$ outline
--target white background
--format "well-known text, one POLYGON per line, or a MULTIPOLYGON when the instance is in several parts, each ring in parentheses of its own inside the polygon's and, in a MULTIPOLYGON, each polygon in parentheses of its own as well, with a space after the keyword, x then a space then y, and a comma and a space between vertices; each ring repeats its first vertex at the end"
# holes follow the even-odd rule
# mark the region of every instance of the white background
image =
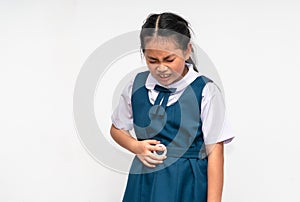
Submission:
POLYGON ((61 201, 86 202, 115 202, 121 200, 126 180, 126 175, 109 170, 97 162, 86 152, 76 132, 73 116, 73 93, 76 79, 84 62, 91 53, 104 42, 123 33, 139 29, 148 14, 155 12, 173 11, 185 17, 191 24, 198 44, 208 55, 215 65, 221 77, 225 91, 226 104, 236 139, 226 147, 225 180, 223 202, 294 201, 299 201, 299 139, 299 85, 300 21, 300 2, 291 0, 199 1, 156 1, 93 1, 89 0, 9 1, 0 0, 0 7, 0 136, 0 201, 9 202, 61 201))

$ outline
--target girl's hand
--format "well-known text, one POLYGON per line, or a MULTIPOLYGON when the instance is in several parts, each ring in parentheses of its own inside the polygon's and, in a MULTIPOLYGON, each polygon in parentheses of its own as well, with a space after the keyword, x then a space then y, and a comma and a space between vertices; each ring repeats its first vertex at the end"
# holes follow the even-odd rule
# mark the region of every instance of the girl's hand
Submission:
POLYGON ((141 141, 137 141, 136 144, 135 148, 135 152, 137 156, 144 165, 151 168, 157 167, 155 166, 164 162, 162 161, 164 160, 168 157, 164 156, 161 156, 153 154, 153 151, 164 151, 164 148, 163 148, 159 146, 155 146, 155 145, 160 143, 159 141, 155 140, 145 140, 141 141))

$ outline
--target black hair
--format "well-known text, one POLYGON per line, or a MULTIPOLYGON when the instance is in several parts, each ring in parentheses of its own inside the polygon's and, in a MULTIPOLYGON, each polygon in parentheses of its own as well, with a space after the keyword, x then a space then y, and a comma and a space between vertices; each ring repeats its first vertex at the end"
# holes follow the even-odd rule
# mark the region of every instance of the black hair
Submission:
MULTIPOLYGON (((157 14, 153 14, 149 15, 142 27, 140 34, 141 49, 144 54, 145 49, 146 39, 148 37, 160 36, 165 37, 172 37, 176 40, 175 41, 181 50, 185 51, 186 50, 191 39, 191 29, 188 22, 184 19, 178 15, 173 13, 167 12, 163 12, 165 13, 157 14)), ((193 64, 194 71, 198 71, 193 61, 190 57, 186 62, 193 64)))

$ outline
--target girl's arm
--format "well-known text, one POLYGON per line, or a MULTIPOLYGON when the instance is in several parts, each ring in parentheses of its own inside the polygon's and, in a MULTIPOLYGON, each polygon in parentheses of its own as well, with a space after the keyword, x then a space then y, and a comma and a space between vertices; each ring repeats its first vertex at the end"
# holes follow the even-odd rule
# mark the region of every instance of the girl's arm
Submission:
POLYGON ((222 198, 223 180, 224 157, 223 154, 223 142, 220 142, 213 145, 209 146, 208 145, 207 151, 209 151, 208 160, 208 189, 208 193, 207 202, 221 202, 222 198))
POLYGON ((165 156, 157 156, 152 153, 154 151, 163 151, 163 148, 155 145, 160 143, 159 141, 155 140, 149 140, 139 141, 134 138, 130 135, 128 131, 118 129, 112 124, 110 132, 113 139, 121 146, 135 154, 136 154, 143 164, 147 166, 152 168, 156 167, 157 164, 163 163, 163 160, 167 159, 166 158, 165 156))

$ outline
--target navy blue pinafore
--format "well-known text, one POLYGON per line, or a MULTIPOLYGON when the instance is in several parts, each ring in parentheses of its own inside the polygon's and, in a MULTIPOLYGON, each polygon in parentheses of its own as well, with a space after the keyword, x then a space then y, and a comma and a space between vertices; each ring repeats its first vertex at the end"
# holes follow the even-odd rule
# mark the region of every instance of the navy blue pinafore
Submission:
POLYGON ((148 76, 149 71, 138 73, 134 81, 131 100, 132 104, 134 129, 138 140, 154 139, 158 140, 167 147, 167 159, 161 164, 153 168, 145 167, 137 157, 134 158, 128 177, 126 189, 124 195, 123 202, 207 202, 207 157, 204 144, 202 129, 202 123, 200 118, 201 108, 202 91, 207 82, 213 82, 205 76, 200 76, 191 83, 184 91, 179 100, 170 106, 166 106, 167 100, 171 92, 167 90, 158 90, 160 91, 154 105, 149 102, 148 91, 145 86, 145 82, 148 76))

